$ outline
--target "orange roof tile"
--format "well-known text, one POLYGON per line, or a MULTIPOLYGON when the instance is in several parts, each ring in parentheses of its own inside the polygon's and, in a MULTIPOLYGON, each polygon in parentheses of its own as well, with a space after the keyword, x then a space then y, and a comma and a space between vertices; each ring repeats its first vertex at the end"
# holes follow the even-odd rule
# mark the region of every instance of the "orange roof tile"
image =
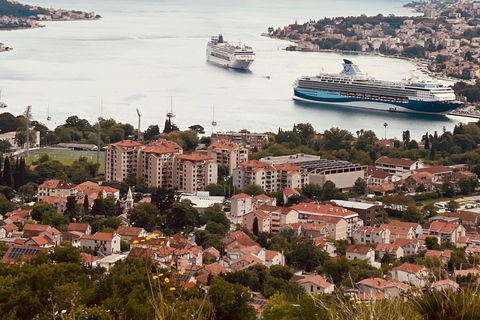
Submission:
POLYGON ((325 278, 320 275, 315 275, 317 276, 306 277, 302 279, 297 281, 299 283, 312 283, 324 289, 329 287, 333 285, 327 281, 326 280, 325 278))

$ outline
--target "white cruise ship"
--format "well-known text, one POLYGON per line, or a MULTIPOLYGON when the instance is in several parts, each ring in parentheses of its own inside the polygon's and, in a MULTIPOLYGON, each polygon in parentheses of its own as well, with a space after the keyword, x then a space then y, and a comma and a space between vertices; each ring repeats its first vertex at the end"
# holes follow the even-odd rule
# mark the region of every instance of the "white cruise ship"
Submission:
POLYGON ((294 95, 293 99, 317 103, 347 107, 403 112, 444 115, 460 106, 461 102, 457 100, 453 89, 440 83, 424 82, 389 82, 368 78, 351 60, 343 59, 343 69, 339 74, 321 73, 316 76, 305 76, 296 80, 294 84, 294 95))
POLYGON ((237 69, 241 69, 246 70, 250 67, 254 60, 255 55, 252 48, 242 44, 234 45, 227 42, 223 40, 223 36, 219 35, 218 37, 212 35, 211 41, 208 42, 206 50, 206 55, 207 61, 226 67, 237 69))

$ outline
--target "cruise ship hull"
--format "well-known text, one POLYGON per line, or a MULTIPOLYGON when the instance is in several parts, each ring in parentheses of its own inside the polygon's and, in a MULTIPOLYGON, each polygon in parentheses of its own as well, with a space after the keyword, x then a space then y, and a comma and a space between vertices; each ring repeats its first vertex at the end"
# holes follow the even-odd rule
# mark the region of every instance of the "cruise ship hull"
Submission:
POLYGON ((216 56, 207 55, 207 61, 209 62, 223 67, 236 69, 245 70, 249 69, 249 68, 253 62, 254 61, 239 60, 233 57, 229 60, 227 60, 215 57, 216 56))
POLYGON ((385 101, 342 96, 339 92, 330 92, 297 88, 294 88, 294 94, 293 99, 303 101, 331 105, 353 108, 357 108, 377 110, 394 112, 417 113, 424 114, 445 115, 459 106, 459 104, 452 102, 424 101, 408 100, 407 102, 385 101))

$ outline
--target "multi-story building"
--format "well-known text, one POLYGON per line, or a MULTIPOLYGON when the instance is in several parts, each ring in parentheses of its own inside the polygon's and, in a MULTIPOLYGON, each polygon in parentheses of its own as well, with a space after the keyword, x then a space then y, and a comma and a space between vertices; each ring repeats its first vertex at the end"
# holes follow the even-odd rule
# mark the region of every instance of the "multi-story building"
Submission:
POLYGON ((131 174, 137 174, 138 149, 143 146, 141 143, 130 140, 123 140, 109 145, 105 151, 105 177, 106 181, 123 181, 131 174))
POLYGON ((176 143, 172 141, 168 141, 164 139, 158 139, 160 140, 150 143, 143 147, 139 148, 137 166, 138 178, 143 178, 147 185, 160 188, 160 187, 170 189, 174 187, 174 170, 175 156, 183 153, 183 149, 176 143))
POLYGON ((222 139, 236 143, 244 145, 248 149, 255 149, 259 150, 265 146, 269 142, 268 135, 264 133, 251 133, 229 132, 217 132, 211 134, 211 140, 214 142, 222 139))
POLYGON ((214 163, 212 158, 199 154, 181 154, 176 156, 176 162, 174 174, 175 180, 174 187, 189 193, 195 193, 196 191, 200 191, 210 184, 217 183, 218 174, 217 169, 217 164, 214 163))
POLYGON ((404 178, 410 175, 412 171, 423 168, 424 166, 423 162, 407 159, 402 159, 385 157, 381 157, 375 161, 375 167, 388 173, 396 174, 404 178))
POLYGON ((308 172, 304 169, 296 165, 288 163, 272 165, 256 160, 252 160, 238 164, 238 168, 233 170, 233 182, 235 187, 241 189, 250 184, 254 184, 258 185, 267 192, 275 192, 290 188, 302 188, 304 185, 309 183, 309 179, 308 172))
POLYGON ((265 195, 251 196, 244 193, 240 193, 231 197, 231 208, 230 215, 226 216, 231 220, 232 223, 242 223, 243 216, 248 213, 257 209, 264 205, 269 206, 276 206, 276 198, 271 198, 265 195))
POLYGON ((39 201, 43 200, 47 196, 57 197, 61 197, 76 196, 78 191, 78 186, 72 183, 62 180, 49 180, 38 186, 37 196, 39 201))
POLYGON ((383 222, 383 213, 384 211, 383 206, 375 203, 367 202, 348 201, 342 200, 331 200, 338 205, 342 207, 353 211, 358 213, 360 218, 364 221, 364 226, 372 226, 379 227, 383 222))
POLYGON ((205 188, 209 184, 217 182, 217 164, 213 163, 212 158, 204 155, 196 154, 191 154, 187 155, 183 154, 183 150, 177 143, 163 139, 158 139, 160 140, 144 145, 130 140, 126 140, 109 145, 106 151, 106 155, 105 176, 107 181, 123 181, 131 174, 136 174, 137 178, 143 178, 148 186, 168 188, 169 189, 175 188, 190 193, 194 193, 205 188))
POLYGON ((308 183, 317 184, 323 187, 326 181, 330 181, 334 182, 337 188, 341 190, 349 190, 358 178, 364 179, 366 166, 345 161, 341 161, 322 159, 318 156, 299 154, 294 155, 273 157, 266 157, 259 160, 263 162, 274 165, 278 165, 288 163, 295 165, 304 169, 308 172, 309 179, 308 183))
POLYGON ((248 151, 243 145, 232 142, 223 139, 215 141, 208 147, 207 152, 207 156, 212 157, 214 162, 218 165, 227 167, 229 171, 229 175, 232 175, 233 171, 238 165, 238 164, 243 162, 248 161, 248 151))
POLYGON ((346 232, 348 237, 352 237, 353 233, 358 227, 363 225, 363 221, 359 218, 359 214, 353 211, 340 207, 329 205, 323 205, 311 203, 301 203, 291 207, 299 212, 299 221, 305 221, 309 219, 314 216, 320 216, 337 217, 345 219, 347 223, 347 228, 346 232))

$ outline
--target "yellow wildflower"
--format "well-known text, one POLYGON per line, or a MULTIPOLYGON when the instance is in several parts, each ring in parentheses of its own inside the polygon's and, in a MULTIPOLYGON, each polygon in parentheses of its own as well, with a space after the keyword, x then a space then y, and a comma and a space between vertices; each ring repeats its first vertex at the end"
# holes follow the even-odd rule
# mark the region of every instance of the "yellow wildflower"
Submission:
POLYGON ((358 304, 361 304, 361 301, 359 300, 355 302, 358 304))
POLYGON ((169 278, 165 278, 165 282, 168 283, 170 282, 169 278))
POLYGON ((182 271, 178 271, 179 274, 182 275, 183 275, 183 272, 182 271))
POLYGON ((181 234, 183 235, 184 233, 182 230, 181 234))
POLYGON ((477 274, 478 273, 474 272, 473 275, 476 276, 477 274))
POLYGON ((53 314, 56 315, 58 314, 58 311, 57 311, 53 314))
POLYGON ((151 238, 152 237, 148 236, 147 235, 146 240, 151 240, 151 238))
POLYGON ((137 244, 138 242, 138 240, 134 240, 133 243, 133 244, 137 244))
POLYGON ((171 287, 170 290, 171 291, 177 290, 176 289, 175 287, 171 287))
POLYGON ((151 278, 156 279, 159 277, 155 275, 151 278))
POLYGON ((64 314, 66 313, 66 310, 62 310, 61 313, 64 314))
POLYGON ((174 264, 175 266, 175 262, 171 262, 172 267, 174 264))
POLYGON ((141 242, 144 242, 146 240, 142 239, 141 242))
POLYGON ((154 238, 157 238, 159 235, 160 234, 154 234, 154 238))
POLYGON ((158 275, 159 277, 163 276, 163 273, 162 273, 158 275))
POLYGON ((369 307, 369 304, 366 304, 367 307, 369 307))
POLYGON ((164 243, 164 241, 162 241, 161 244, 162 246, 164 243))
POLYGON ((350 301, 353 301, 356 300, 352 297, 351 296, 350 301))

